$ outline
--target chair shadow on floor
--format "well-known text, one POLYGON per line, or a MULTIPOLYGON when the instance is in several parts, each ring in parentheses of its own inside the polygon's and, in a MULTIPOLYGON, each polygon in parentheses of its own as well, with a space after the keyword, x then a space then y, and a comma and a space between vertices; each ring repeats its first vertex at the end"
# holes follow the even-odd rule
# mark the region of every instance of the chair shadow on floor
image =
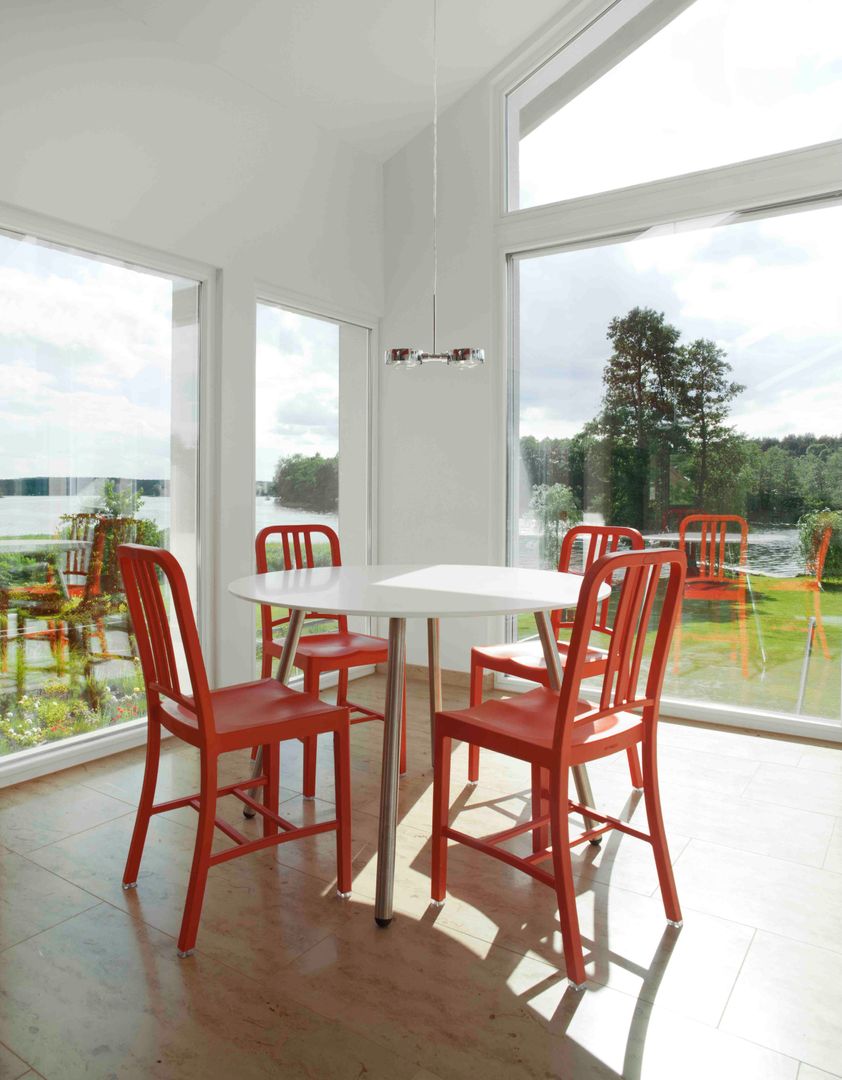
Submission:
MULTIPOLYGON (((546 1023, 547 1034, 564 1039, 571 1060, 565 1055, 564 1068, 572 1070, 568 1075, 595 1077, 606 1080, 638 1080, 642 1076, 647 1034, 657 993, 682 930, 666 923, 647 967, 612 949, 608 923, 610 888, 606 884, 619 853, 622 835, 615 831, 606 834, 600 846, 586 845, 581 865, 591 864, 599 857, 603 880, 595 890, 579 871, 577 883, 577 898, 593 891, 594 899, 593 921, 595 936, 582 935, 590 970, 587 990, 583 993, 566 985, 554 1014, 546 1023), (641 980, 628 1027, 622 1070, 618 1072, 567 1034, 574 1018, 586 1001, 587 995, 597 993, 609 983, 609 965, 620 966, 641 980)), ((500 951, 512 951, 512 972, 524 956, 530 955, 556 968, 556 973, 517 997, 520 1004, 529 1006, 544 993, 568 982, 560 952, 552 947, 559 928, 555 894, 539 882, 532 882, 537 897, 545 897, 546 916, 521 919, 516 942, 505 940, 500 951)), ((494 811, 500 815, 500 829, 524 823, 531 817, 531 791, 527 789, 468 804, 475 787, 467 786, 454 795, 450 821, 461 814, 468 815, 473 811, 494 811), (510 805, 514 799, 523 803, 520 812, 513 813, 510 805)), ((448 884, 448 896, 481 907, 482 897, 478 898, 474 880, 462 894, 459 874, 455 860, 448 884)), ((432 841, 427 841, 414 861, 412 868, 429 875, 432 841)), ((617 817, 629 820, 644 796, 641 791, 632 791, 617 817)), ((433 929, 447 908, 429 907, 419 921, 433 929)), ((499 863, 488 872, 507 873, 499 863)), ((466 851, 466 860, 476 853, 466 851)))

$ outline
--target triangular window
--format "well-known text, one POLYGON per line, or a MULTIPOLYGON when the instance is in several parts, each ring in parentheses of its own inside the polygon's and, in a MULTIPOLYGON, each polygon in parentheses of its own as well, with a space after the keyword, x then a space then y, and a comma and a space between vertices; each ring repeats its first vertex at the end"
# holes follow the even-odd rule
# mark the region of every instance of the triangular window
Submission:
POLYGON ((785 0, 696 0, 675 16, 676 0, 621 0, 507 96, 509 210, 526 208, 714 168, 842 138, 842 1, 810 0, 797 6, 785 0))

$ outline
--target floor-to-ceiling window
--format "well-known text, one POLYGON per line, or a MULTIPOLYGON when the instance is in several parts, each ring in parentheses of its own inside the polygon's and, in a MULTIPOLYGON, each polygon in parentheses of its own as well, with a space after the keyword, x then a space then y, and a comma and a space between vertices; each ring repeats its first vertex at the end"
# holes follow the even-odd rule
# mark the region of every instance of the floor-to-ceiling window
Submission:
POLYGON ((731 515, 747 521, 747 547, 741 551, 739 522, 727 525, 728 595, 686 598, 666 687, 668 696, 839 720, 842 631, 842 311, 835 266, 842 237, 842 205, 771 218, 740 217, 719 226, 517 258, 519 349, 517 524, 512 536, 512 558, 522 566, 554 566, 565 529, 582 521, 637 527, 651 545, 676 543, 681 520, 692 515, 731 515))
POLYGON ((166 546, 180 558, 195 596, 196 573, 199 332, 200 283, 9 232, 0 232, 0 488, 0 755, 125 723, 145 715, 145 695, 115 552, 121 541, 166 546))
MULTIPOLYGON (((707 519, 729 516, 721 589, 687 590, 664 693, 693 715, 724 709, 761 724, 760 715, 842 726, 842 322, 838 259, 842 230, 838 173, 820 172, 842 135, 842 16, 836 4, 817 3, 808 20, 755 0, 701 0, 688 4, 620 0, 508 95, 507 202, 513 239, 510 267, 512 331, 508 556, 515 565, 554 566, 564 532, 578 522, 633 526, 652 544, 677 544, 683 519, 691 575, 705 576, 702 551, 707 519)), ((533 632, 525 619, 511 633, 533 632)))
MULTIPOLYGON (((369 423, 368 380, 369 328, 292 309, 277 303, 261 302, 257 304, 255 498, 255 522, 257 530, 269 525, 309 525, 326 527, 339 534, 344 562, 366 561, 368 550, 368 443, 369 423)), ((283 569, 283 546, 279 538, 269 541, 266 558, 270 569, 283 569)), ((312 548, 317 565, 330 562, 328 538, 315 534, 312 548)), ((261 657, 260 614, 255 610, 256 658, 261 657)), ((325 631, 325 624, 315 620, 306 622, 304 633, 325 631)), ((286 611, 276 610, 275 618, 285 618, 286 611)))

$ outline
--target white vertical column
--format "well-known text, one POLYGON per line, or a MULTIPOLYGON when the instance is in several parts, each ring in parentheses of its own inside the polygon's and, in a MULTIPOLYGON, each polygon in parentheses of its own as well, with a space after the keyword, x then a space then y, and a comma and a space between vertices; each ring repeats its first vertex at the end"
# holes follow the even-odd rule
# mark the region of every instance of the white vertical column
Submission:
MULTIPOLYGON (((369 362, 370 333, 365 327, 340 322, 339 329, 339 524, 343 562, 361 564, 368 562, 370 523, 369 441, 370 423, 369 362)), ((351 619, 348 625, 365 633, 369 620, 351 619)))
POLYGON ((196 541, 198 498, 198 369, 199 343, 199 284, 185 279, 174 279, 172 297, 172 343, 170 433, 170 525, 169 548, 183 566, 194 602, 197 596, 197 545, 196 541))
MULTIPOLYGON (((256 297, 252 274, 238 266, 225 266, 217 303, 221 314, 217 451, 215 465, 216 487, 211 493, 216 501, 214 535, 210 538, 214 549, 215 580, 213 586, 214 605, 212 615, 214 661, 210 675, 213 685, 224 685, 253 679, 256 635, 255 606, 230 595, 228 586, 232 580, 254 572, 255 472, 255 375, 256 297)), ((212 546, 203 542, 203 552, 212 546)), ((203 485, 206 493, 211 485, 203 485)))

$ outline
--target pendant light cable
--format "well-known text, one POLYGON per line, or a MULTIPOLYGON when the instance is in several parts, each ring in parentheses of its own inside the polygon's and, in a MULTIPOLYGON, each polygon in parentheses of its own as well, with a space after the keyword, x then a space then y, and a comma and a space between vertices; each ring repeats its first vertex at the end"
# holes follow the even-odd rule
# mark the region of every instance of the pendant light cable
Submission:
POLYGON ((438 352, 437 348, 436 315, 438 250, 437 241, 437 195, 438 173, 438 65, 437 42, 437 14, 438 0, 433 0, 433 21, 432 28, 433 50, 433 183, 432 202, 433 224, 433 283, 432 306, 432 351, 435 356, 438 352))

